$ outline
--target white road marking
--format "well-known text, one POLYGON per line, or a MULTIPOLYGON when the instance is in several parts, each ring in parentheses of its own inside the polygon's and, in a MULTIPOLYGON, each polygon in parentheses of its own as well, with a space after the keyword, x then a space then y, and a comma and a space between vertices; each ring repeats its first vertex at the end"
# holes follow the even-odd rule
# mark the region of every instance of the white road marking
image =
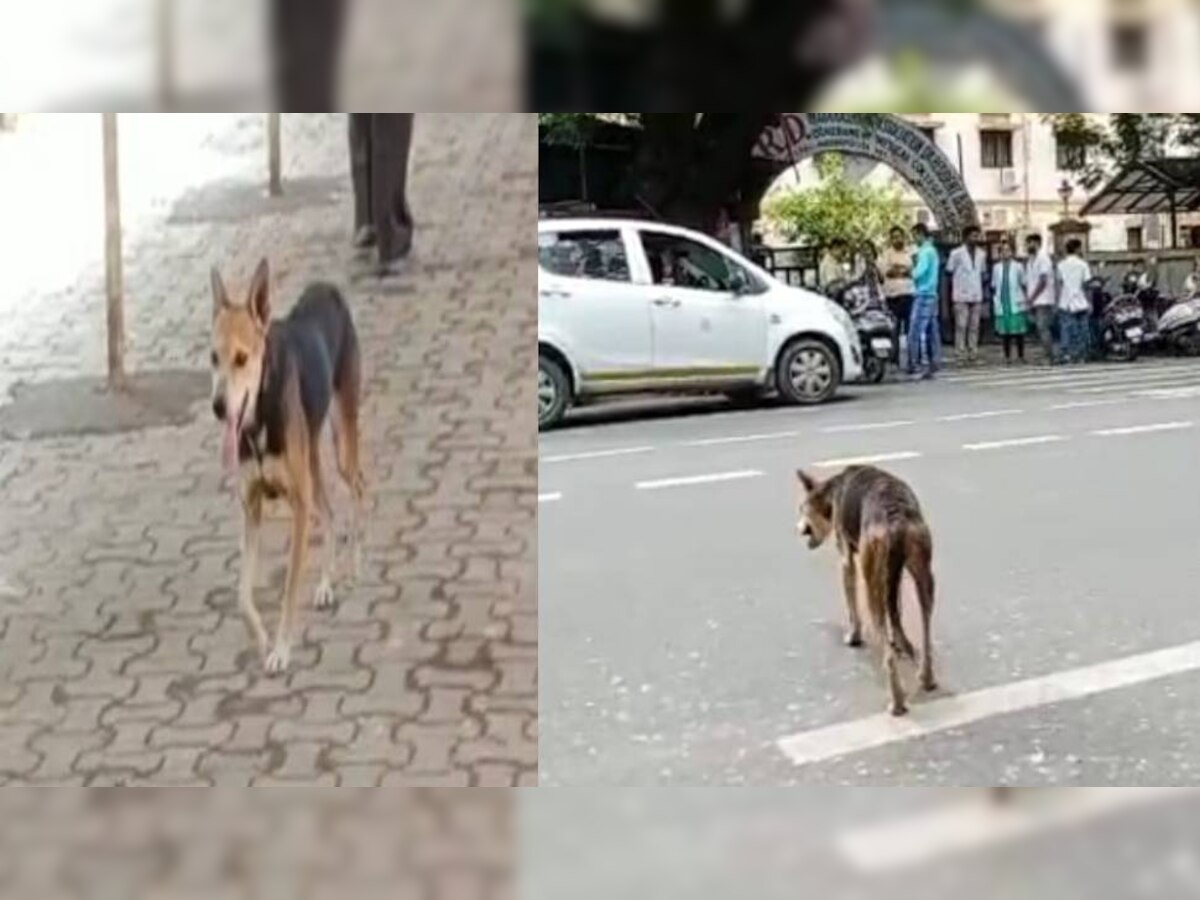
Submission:
POLYGON ((828 426, 821 429, 822 433, 831 433, 874 430, 887 429, 906 426, 910 426, 916 424, 914 420, 895 420, 875 423, 847 424, 843 425, 828 426))
POLYGON ((1040 790, 1036 795, 1014 797, 1013 802, 1003 807, 993 806, 982 795, 881 823, 846 830, 836 837, 836 847, 846 862, 863 873, 877 873, 928 864, 936 860, 1018 840, 1055 829, 1074 826, 1123 810, 1154 802, 1167 801, 1200 791, 1200 787, 1166 788, 1088 787, 1040 790))
POLYGON ((555 492, 551 493, 538 493, 538 503, 549 502, 560 500, 563 495, 559 492, 555 492))
POLYGON ((764 472, 757 470, 734 471, 695 476, 663 479, 639 482, 634 485, 637 490, 652 490, 673 487, 736 480, 763 476, 764 472))
POLYGON ((1097 436, 1117 436, 1186 429, 1195 426, 1192 421, 1176 421, 1172 422, 1159 423, 1095 430, 1090 433, 1097 436))
POLYGON ((1183 381, 1194 383, 1191 377, 1184 379, 1176 377, 1151 379, 1135 382, 1113 382, 1099 386, 1075 387, 1068 389, 1064 393, 1073 394, 1095 394, 1108 392, 1115 393, 1130 393, 1134 389, 1145 389, 1158 386, 1164 387, 1181 386, 1187 386, 1179 383, 1183 381))
POLYGON ((968 413, 949 415, 940 417, 935 421, 945 422, 949 422, 996 417, 1010 415, 1024 414, 1026 410, 1020 409, 1001 409, 972 413, 968 413))
POLYGON ((1182 399, 1200 396, 1200 386, 1151 389, 1132 392, 1135 396, 1142 397, 1147 397, 1155 399, 1182 399))
POLYGON ((1128 398, 1113 398, 1107 399, 1081 401, 1076 401, 1049 406, 1049 410, 1063 410, 1094 407, 1118 404, 1129 402, 1128 398))
POLYGON ((1181 673, 1200 669, 1200 641, 1185 644, 987 688, 968 693, 915 704, 906 718, 883 713, 816 729, 781 738, 776 744, 794 765, 802 766, 962 727, 984 719, 1084 697, 1181 673))
POLYGON ((644 453, 653 451, 655 448, 651 446, 619 448, 614 449, 583 452, 571 454, 564 454, 542 457, 539 462, 546 463, 554 463, 601 458, 644 453))
POLYGON ((1040 435, 1020 438, 963 444, 962 449, 972 451, 988 450, 1012 447, 1034 445, 1065 441, 1068 437, 1061 435, 1040 435))
POLYGON ((738 443, 794 437, 800 436, 801 432, 795 431, 742 435, 689 441, 681 443, 681 446, 696 447, 717 445, 731 443, 738 443))
POLYGON ((814 467, 824 468, 833 467, 843 467, 853 465, 862 465, 918 458, 923 454, 913 451, 901 451, 867 456, 853 457, 820 461, 813 463, 814 467))

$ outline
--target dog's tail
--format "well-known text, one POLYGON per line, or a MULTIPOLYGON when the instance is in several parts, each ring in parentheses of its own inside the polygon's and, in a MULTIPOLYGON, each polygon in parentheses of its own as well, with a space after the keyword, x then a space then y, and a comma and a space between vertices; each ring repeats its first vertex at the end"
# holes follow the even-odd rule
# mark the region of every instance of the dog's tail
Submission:
POLYGON ((901 581, 906 564, 910 539, 906 527, 903 532, 891 534, 887 550, 886 563, 886 613, 893 629, 898 632, 902 630, 901 621, 900 594, 901 581))

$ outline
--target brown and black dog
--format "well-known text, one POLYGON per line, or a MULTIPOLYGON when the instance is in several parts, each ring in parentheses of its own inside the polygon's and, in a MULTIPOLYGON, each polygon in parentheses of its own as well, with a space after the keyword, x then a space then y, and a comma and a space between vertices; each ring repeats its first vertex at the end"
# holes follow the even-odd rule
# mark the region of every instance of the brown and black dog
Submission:
POLYGON ((873 632, 883 643, 884 667, 890 685, 890 713, 902 716, 908 709, 897 669, 897 655, 914 657, 914 649, 902 627, 900 605, 900 583, 906 569, 915 583, 920 605, 922 628, 922 646, 919 681, 923 690, 935 690, 930 637, 930 625, 934 603, 934 577, 932 571, 932 538, 915 495, 905 482, 876 467, 854 465, 822 482, 799 469, 797 475, 803 490, 797 528, 808 540, 809 548, 817 548, 833 533, 842 558, 842 574, 849 623, 846 644, 860 647, 863 635, 857 595, 858 579, 861 572, 867 594, 865 606, 873 632))
POLYGON ((213 313, 212 332, 213 412, 223 424, 222 454, 228 470, 238 462, 243 523, 239 603, 269 675, 284 671, 288 665, 295 622, 297 594, 307 555, 311 515, 318 514, 324 527, 325 558, 314 602, 319 608, 333 603, 331 580, 336 566, 336 539, 332 508, 323 485, 319 448, 323 425, 330 416, 338 470, 354 499, 354 525, 351 536, 354 567, 357 571, 362 536, 364 487, 360 469, 358 424, 361 374, 359 343, 347 304, 337 288, 327 283, 310 283, 285 319, 270 320, 269 269, 263 258, 254 274, 244 303, 231 302, 217 268, 212 269, 213 313), (280 617, 273 646, 269 651, 267 633, 252 597, 264 501, 285 500, 292 515, 290 559, 280 617))

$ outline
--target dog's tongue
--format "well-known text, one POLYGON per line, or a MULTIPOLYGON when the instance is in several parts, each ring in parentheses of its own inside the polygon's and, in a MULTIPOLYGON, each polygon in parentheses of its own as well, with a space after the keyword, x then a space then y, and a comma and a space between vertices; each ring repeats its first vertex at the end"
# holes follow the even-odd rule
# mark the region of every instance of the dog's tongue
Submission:
POLYGON ((222 459, 226 470, 231 471, 235 468, 237 460, 238 442, 238 429, 233 417, 228 417, 225 423, 222 440, 222 459))

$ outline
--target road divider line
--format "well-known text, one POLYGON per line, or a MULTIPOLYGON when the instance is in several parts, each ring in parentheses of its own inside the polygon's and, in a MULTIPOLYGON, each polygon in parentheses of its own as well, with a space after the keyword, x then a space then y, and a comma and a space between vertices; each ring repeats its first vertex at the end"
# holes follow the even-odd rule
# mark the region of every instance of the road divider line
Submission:
POLYGON ((697 447, 777 439, 795 437, 799 436, 802 432, 794 431, 743 435, 715 438, 702 439, 682 442, 680 446, 697 447))
POLYGON ((1058 829, 1078 826, 1116 812, 1147 804, 1174 800, 1198 792, 1200 788, 1126 787, 1089 787, 1081 788, 1036 789, 1036 794, 1025 790, 1005 807, 997 807, 981 795, 878 823, 845 830, 834 841, 844 860, 860 872, 874 874, 925 865, 946 857, 975 852, 1058 829))
POLYGON ((1086 408, 1120 404, 1129 402, 1128 398, 1112 398, 1106 399, 1080 401, 1075 401, 1053 405, 1048 408, 1053 411, 1086 408))
POLYGON ((829 426, 820 429, 822 433, 833 433, 859 431, 878 430, 915 425, 915 420, 896 420, 883 422, 839 425, 829 426))
POLYGON ((1190 421, 1177 421, 1171 422, 1157 423, 1095 430, 1089 433, 1096 436, 1120 436, 1185 429, 1193 427, 1194 423, 1190 421))
POLYGON ((637 482, 634 487, 638 490, 654 490, 673 487, 728 481, 759 477, 765 473, 758 470, 743 470, 720 473, 637 482))
POLYGON ((992 441, 968 443, 962 445, 962 449, 970 451, 978 451, 1053 443, 1067 440, 1067 436, 1051 434, 1053 435, 1042 435, 992 441))
POLYGON ((951 422, 978 419, 982 419, 1010 415, 1024 414, 1026 410, 1020 409, 999 409, 972 413, 966 413, 950 415, 940 417, 935 421, 946 422, 951 422))
POLYGON ((1191 386, 1151 389, 1132 392, 1134 396, 1155 399, 1182 399, 1200 396, 1200 384, 1191 386))
POLYGON ((1073 395, 1102 394, 1106 392, 1130 394, 1136 390, 1144 390, 1157 387, 1164 388, 1187 385, 1183 382, 1193 382, 1194 376, 1183 377, 1177 376, 1131 381, 1115 381, 1104 385, 1078 386, 1068 388, 1063 392, 1073 395))
POLYGON ((907 717, 896 717, 883 713, 791 735, 777 740, 778 749, 796 766, 803 766, 922 737, 965 726, 989 718, 1085 697, 1181 673, 1200 669, 1200 640, 1185 644, 1108 661, 913 705, 907 717))
POLYGON ((900 451, 866 456, 852 457, 825 460, 812 463, 812 466, 820 468, 841 467, 853 465, 862 465, 919 458, 922 454, 915 451, 900 451))
POLYGON ((562 454, 542 457, 539 462, 546 463, 554 463, 603 458, 652 452, 655 448, 651 446, 643 447, 620 448, 605 450, 589 451, 570 454, 562 454))
POLYGON ((538 503, 551 502, 561 500, 562 494, 558 492, 554 492, 552 493, 538 493, 538 503))

